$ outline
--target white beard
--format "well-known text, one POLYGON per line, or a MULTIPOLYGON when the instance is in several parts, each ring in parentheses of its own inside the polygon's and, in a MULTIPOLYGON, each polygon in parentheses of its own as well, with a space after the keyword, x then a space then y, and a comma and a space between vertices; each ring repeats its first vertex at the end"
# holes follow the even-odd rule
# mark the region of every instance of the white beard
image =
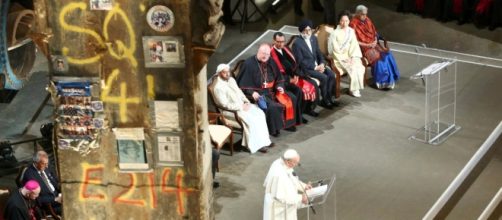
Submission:
POLYGON ((302 38, 304 38, 306 40, 310 40, 311 36, 309 33, 309 35, 303 34, 301 34, 302 38))

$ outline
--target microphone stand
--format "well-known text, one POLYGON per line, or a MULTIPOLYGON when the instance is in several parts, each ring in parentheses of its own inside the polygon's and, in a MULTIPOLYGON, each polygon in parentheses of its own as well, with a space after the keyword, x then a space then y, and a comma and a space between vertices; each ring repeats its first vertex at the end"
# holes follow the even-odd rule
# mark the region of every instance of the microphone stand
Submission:
POLYGON ((305 195, 307 198, 308 204, 311 209, 314 215, 315 213, 316 215, 316 212, 313 206, 312 205, 310 198, 309 199, 307 192, 306 194, 306 190, 304 186, 303 188, 303 191, 305 195))
POLYGON ((315 216, 316 213, 314 207, 313 205, 312 207, 312 201, 311 203, 308 193, 307 195, 307 190, 305 190, 305 187, 301 187, 302 191, 302 192, 305 196, 306 198, 307 196, 307 205, 311 207, 309 208, 312 209, 312 214, 313 212, 315 216))
MULTIPOLYGON (((307 192, 306 194, 306 190, 305 187, 300 184, 302 190, 304 195, 307 197, 307 205, 311 208, 313 213, 316 214, 316 212, 313 206, 312 205, 310 198, 309 199, 307 192)), ((296 173, 293 170, 292 175, 296 177, 297 177, 296 173)))

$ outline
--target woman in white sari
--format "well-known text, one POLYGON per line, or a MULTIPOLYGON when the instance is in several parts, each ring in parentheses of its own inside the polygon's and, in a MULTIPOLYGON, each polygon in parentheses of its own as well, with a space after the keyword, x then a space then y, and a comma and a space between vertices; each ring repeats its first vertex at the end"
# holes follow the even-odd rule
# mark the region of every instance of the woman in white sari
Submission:
POLYGON ((328 51, 334 61, 335 66, 341 75, 348 73, 350 80, 350 93, 355 97, 361 97, 360 90, 364 88, 364 80, 365 68, 361 61, 362 55, 357 38, 353 29, 349 27, 349 13, 343 11, 339 16, 339 25, 330 34, 328 42, 328 51))

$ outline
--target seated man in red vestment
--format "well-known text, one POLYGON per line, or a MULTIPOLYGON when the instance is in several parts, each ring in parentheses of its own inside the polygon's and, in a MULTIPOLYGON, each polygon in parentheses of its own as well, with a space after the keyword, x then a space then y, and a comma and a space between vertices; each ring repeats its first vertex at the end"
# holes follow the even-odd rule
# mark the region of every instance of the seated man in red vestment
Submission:
POLYGON ((285 35, 281 32, 276 32, 273 36, 273 46, 271 50, 271 58, 277 65, 284 79, 285 89, 296 97, 297 101, 296 111, 297 117, 297 124, 302 123, 307 123, 308 121, 302 117, 302 113, 305 113, 315 117, 319 114, 311 110, 312 102, 316 102, 316 87, 310 82, 300 78, 296 72, 298 69, 298 65, 294 56, 290 49, 285 44, 285 35), (302 118, 302 122, 298 120, 302 118))

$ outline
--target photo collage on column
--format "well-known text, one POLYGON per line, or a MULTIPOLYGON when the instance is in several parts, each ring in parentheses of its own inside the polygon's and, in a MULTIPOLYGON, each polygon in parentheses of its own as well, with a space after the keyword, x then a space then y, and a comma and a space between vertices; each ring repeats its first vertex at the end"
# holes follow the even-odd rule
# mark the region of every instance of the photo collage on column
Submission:
POLYGON ((57 114, 57 124, 58 144, 60 148, 71 148, 74 144, 89 143, 95 140, 101 129, 103 129, 105 124, 103 111, 104 111, 103 102, 99 100, 91 95, 91 84, 88 82, 57 82, 56 85, 58 99, 56 108, 57 114))

